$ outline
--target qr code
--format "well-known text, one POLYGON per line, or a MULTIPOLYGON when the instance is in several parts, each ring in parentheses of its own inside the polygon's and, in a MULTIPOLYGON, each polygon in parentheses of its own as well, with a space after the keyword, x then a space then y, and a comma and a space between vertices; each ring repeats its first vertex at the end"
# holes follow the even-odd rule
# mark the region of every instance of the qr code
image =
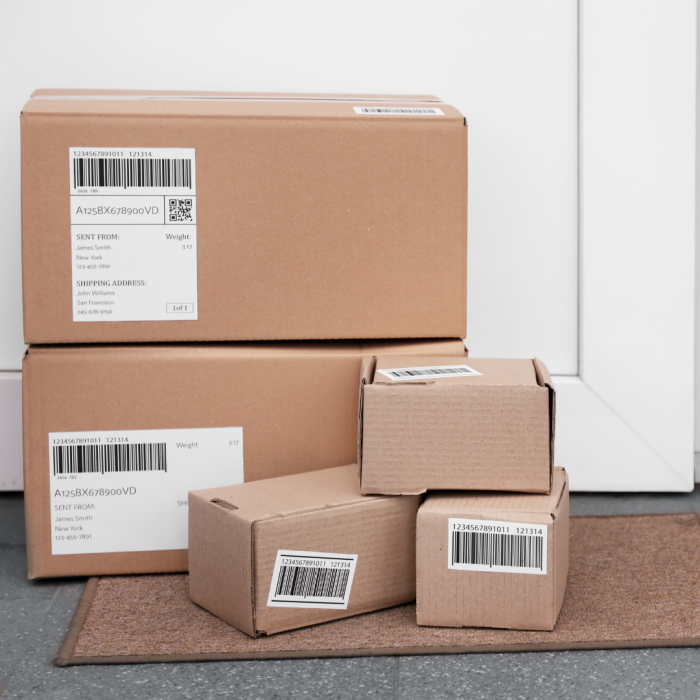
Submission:
POLYGON ((193 222, 193 201, 191 198, 183 199, 170 198, 169 201, 169 222, 193 222))

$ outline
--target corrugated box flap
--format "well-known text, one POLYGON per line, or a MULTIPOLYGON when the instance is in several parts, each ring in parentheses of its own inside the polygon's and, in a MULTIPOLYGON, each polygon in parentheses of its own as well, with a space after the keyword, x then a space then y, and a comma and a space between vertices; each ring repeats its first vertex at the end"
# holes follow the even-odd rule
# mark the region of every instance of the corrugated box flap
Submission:
POLYGON ((189 540, 190 596, 194 602, 204 607, 249 634, 255 634, 254 606, 254 590, 250 582, 254 572, 253 561, 253 529, 250 524, 237 516, 236 510, 220 501, 211 501, 202 496, 202 492, 191 492, 189 496, 189 540))
POLYGON ((37 89, 30 95, 31 99, 64 98, 85 99, 224 99, 259 101, 270 100, 337 101, 378 101, 382 102, 391 101, 406 101, 436 103, 443 102, 438 97, 429 95, 337 94, 303 93, 270 93, 214 91, 131 90, 90 89, 37 89))
POLYGON ((567 477, 564 469, 556 467, 553 471, 553 485, 550 494, 540 494, 505 492, 473 491, 437 491, 432 493, 422 506, 422 510, 426 512, 449 513, 456 517, 483 517, 486 513, 491 517, 500 516, 505 517, 526 514, 555 516, 567 484, 567 477))
POLYGON ((358 429, 358 435, 357 439, 358 443, 357 453, 358 465, 358 475, 361 479, 362 467, 362 447, 363 425, 363 413, 364 393, 365 385, 372 382, 374 375, 376 360, 376 356, 363 358, 361 366, 361 373, 359 394, 358 429))
POLYGON ((410 120, 414 122, 426 122, 436 126, 446 122, 463 124, 467 121, 458 110, 432 96, 337 95, 240 93, 212 92, 76 90, 37 90, 23 109, 23 114, 61 114, 103 116, 151 115, 164 117, 213 116, 251 118, 278 118, 321 117, 360 120, 367 122, 377 119, 410 120), (426 114, 415 110, 407 114, 400 113, 384 114, 358 113, 353 107, 382 107, 393 108, 423 108, 426 114))
POLYGON ((235 507, 237 517, 252 523, 266 519, 302 513, 361 502, 369 497, 360 495, 357 464, 352 464, 341 467, 264 480, 194 492, 198 496, 216 502, 221 507, 235 507))
POLYGON ((549 390, 550 394, 550 471, 554 468, 555 423, 556 421, 556 392, 551 377, 545 364, 537 358, 534 358, 533 362, 537 376, 538 383, 542 386, 546 386, 549 390))
POLYGON ((536 371, 530 359, 468 358, 464 355, 446 356, 390 355, 377 355, 373 385, 404 386, 414 384, 434 384, 440 386, 458 385, 465 386, 543 386, 538 381, 536 371), (465 365, 477 373, 470 376, 460 376, 454 377, 446 376, 433 378, 426 376, 414 379, 395 381, 381 373, 380 370, 415 368, 437 368, 449 366, 465 365))

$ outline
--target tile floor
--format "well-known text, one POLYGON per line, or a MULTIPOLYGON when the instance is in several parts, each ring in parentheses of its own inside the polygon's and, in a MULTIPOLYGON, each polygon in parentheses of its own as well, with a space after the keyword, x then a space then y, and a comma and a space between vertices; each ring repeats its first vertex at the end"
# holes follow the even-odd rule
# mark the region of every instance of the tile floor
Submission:
MULTIPOLYGON (((68 700, 111 700, 115 698, 195 698, 205 700, 212 698, 281 699, 365 698, 415 700, 446 698, 517 700, 655 699, 700 700, 700 648, 590 651, 547 653, 236 662, 103 666, 56 668, 51 663, 63 640, 84 585, 84 579, 27 582, 22 494, 0 494, 0 699, 5 700, 35 699, 68 700)), ((691 494, 659 495, 572 494, 571 503, 573 515, 700 511, 700 487, 691 494)))

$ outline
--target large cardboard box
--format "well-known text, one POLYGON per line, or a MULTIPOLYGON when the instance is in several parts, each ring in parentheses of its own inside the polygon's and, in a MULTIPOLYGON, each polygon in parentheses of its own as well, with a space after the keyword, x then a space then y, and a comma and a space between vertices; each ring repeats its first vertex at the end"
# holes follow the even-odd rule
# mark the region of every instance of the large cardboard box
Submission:
POLYGON ((189 522, 190 544, 190 595, 193 601, 251 636, 271 634, 409 602, 415 598, 415 550, 416 516, 421 497, 369 497, 359 494, 356 464, 344 467, 191 493, 189 522))
POLYGON ((21 115, 24 326, 26 343, 58 343, 406 338, 462 338, 466 336, 467 126, 461 112, 431 96, 336 96, 76 90, 38 90, 21 115))
POLYGON ((555 392, 548 372, 541 360, 469 359, 466 365, 461 357, 409 357, 405 356, 369 358, 364 363, 360 389, 361 403, 358 443, 358 457, 361 473, 361 491, 366 494, 409 494, 441 489, 470 490, 492 490, 549 493, 553 460, 555 414, 555 392))
POLYGON ((556 623, 565 593, 569 561, 569 494, 567 473, 559 467, 553 471, 553 485, 550 495, 517 494, 500 492, 437 492, 428 494, 418 513, 417 522, 417 621, 419 625, 450 627, 488 627, 533 630, 552 630, 556 623))
POLYGON ((375 344, 357 342, 175 345, 31 346, 23 362, 25 493, 29 571, 31 577, 140 573, 187 570, 187 491, 327 468, 355 462, 358 406, 357 387, 363 355, 384 351, 451 355, 464 347, 461 341, 424 341, 375 344))

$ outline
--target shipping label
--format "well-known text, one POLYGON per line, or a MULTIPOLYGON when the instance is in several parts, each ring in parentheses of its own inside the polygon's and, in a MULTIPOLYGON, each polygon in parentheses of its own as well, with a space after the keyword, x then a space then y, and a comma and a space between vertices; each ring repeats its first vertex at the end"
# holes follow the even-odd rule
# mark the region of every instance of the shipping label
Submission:
POLYGON ((73 322, 112 321, 167 321, 198 320, 197 270, 197 213, 195 148, 79 148, 69 148, 73 322))
POLYGON ((444 366, 418 367, 389 369, 378 369, 377 372, 394 381, 405 381, 425 379, 450 378, 477 376, 482 376, 481 373, 465 365, 446 365, 444 366))
POLYGON ((268 607, 347 609, 358 556, 354 554, 337 554, 302 551, 278 550, 267 603, 268 607))
POLYGON ((71 432, 49 433, 49 464, 52 555, 187 549, 188 544, 188 491, 240 484, 244 478, 243 453, 243 431, 240 426, 219 428, 71 432))
POLYGON ((448 568, 469 571, 547 575, 547 525, 473 519, 448 518, 448 568))
POLYGON ((381 107, 354 107, 355 113, 361 115, 378 115, 411 116, 444 116, 444 112, 440 108, 434 107, 391 107, 383 106, 381 107))

